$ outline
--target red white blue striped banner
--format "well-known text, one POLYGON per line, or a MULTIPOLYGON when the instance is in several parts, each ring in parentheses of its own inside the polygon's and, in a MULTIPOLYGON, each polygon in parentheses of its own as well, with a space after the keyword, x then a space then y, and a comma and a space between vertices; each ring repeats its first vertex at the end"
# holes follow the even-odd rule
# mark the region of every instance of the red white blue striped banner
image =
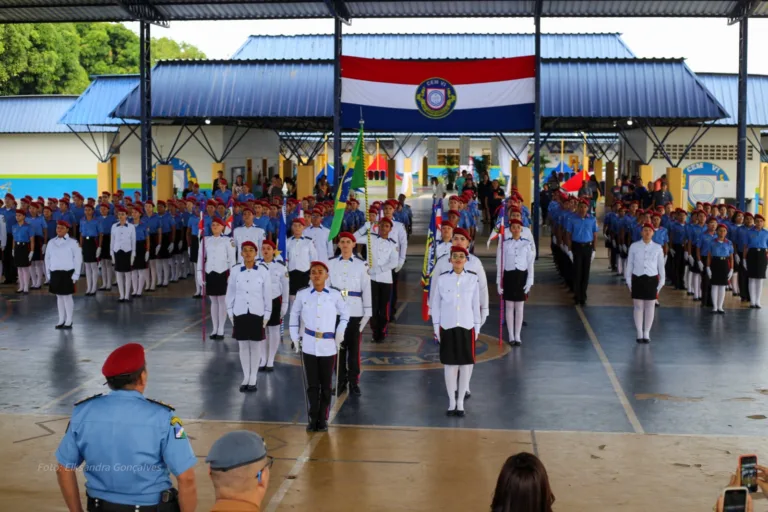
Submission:
POLYGON ((366 130, 413 132, 489 132, 531 130, 534 123, 534 101, 535 61, 533 56, 501 59, 426 61, 385 60, 343 56, 341 60, 342 68, 342 126, 346 128, 358 128, 362 114, 366 130))

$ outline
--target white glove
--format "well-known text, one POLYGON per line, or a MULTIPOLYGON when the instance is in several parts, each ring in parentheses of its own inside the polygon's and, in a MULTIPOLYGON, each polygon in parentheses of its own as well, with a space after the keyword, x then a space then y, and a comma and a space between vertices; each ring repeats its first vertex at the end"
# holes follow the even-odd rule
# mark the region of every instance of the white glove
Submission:
POLYGON ((115 264, 115 258, 114 254, 115 253, 111 254, 110 260, 114 266, 115 264))
POLYGON ((481 324, 474 324, 474 327, 475 335, 478 335, 482 326, 481 324))
POLYGON ((664 257, 664 264, 666 265, 668 257, 666 254, 664 257))
MULTIPOLYGON (((482 315, 480 326, 481 329, 483 325, 484 325, 488 317, 488 312, 484 312, 486 313, 481 313, 482 315)), ((479 330, 478 331, 479 333, 479 330)))
POLYGON ((147 261, 147 263, 150 259, 150 252, 148 251, 146 251, 145 256, 145 261, 147 261))
POLYGON ((292 346, 293 348, 295 353, 300 353, 302 348, 300 342, 294 341, 292 342, 292 346))
POLYGON ((288 305, 287 303, 283 303, 281 306, 280 313, 280 318, 282 319, 286 315, 288 307, 288 305))
POLYGON ((178 242, 177 246, 178 250, 181 250, 182 248, 183 242, 181 241, 179 242, 178 242))
POLYGON ((524 292, 527 296, 528 295, 531 289, 532 285, 532 283, 527 283, 524 288, 524 292))
POLYGON ((43 244, 41 248, 41 253, 44 255, 46 251, 47 245, 48 244, 43 244))
POLYGON ((684 251, 684 259, 685 261, 689 261, 689 253, 686 251, 684 251))
POLYGON ((131 259, 131 266, 133 266, 135 259, 135 254, 132 254, 131 259))
POLYGON ((627 281, 626 283, 630 292, 632 291, 632 288, 631 281, 627 281))
POLYGON ((173 251, 174 245, 172 242, 168 247, 168 251, 171 252, 173 251))
MULTIPOLYGON (((77 276, 73 275, 72 277, 72 281, 73 283, 77 283, 79 279, 79 275, 77 276)), ((50 281, 50 276, 47 276, 47 280, 50 281)))
POLYGON ((370 316, 364 316, 361 320, 360 324, 359 331, 360 332, 362 333, 365 327, 370 319, 370 316))
POLYGON ((596 254, 596 251, 593 250, 591 257, 591 262, 593 262, 596 254))
POLYGON ((747 265, 747 261, 745 260, 743 260, 743 266, 745 270, 748 270, 747 265))
POLYGON ((741 260, 740 256, 736 253, 734 254, 735 260, 737 265, 740 264, 741 260))
POLYGON ((336 330, 335 340, 337 348, 339 350, 344 339, 344 331, 340 329, 336 330))
POLYGON ((369 230, 370 230, 371 226, 371 223, 368 221, 366 221, 366 223, 364 225, 365 228, 369 230))
POLYGON ((692 265, 696 264, 695 263, 693 256, 689 255, 688 259, 690 264, 692 265))
POLYGON ((98 247, 95 254, 96 258, 99 258, 101 254, 101 247, 98 247))
POLYGON ((569 249, 567 252, 569 258, 573 263, 574 258, 573 254, 569 249))
POLYGON ((729 271, 727 279, 730 280, 732 277, 734 273, 734 272, 732 269, 730 270, 729 271))
POLYGON ((160 249, 161 251, 161 247, 159 244, 156 248, 155 254, 158 255, 159 255, 160 249))
POLYGON ((266 328, 268 323, 270 319, 270 316, 265 315, 263 318, 263 327, 266 328))
POLYGON ((624 244, 622 244, 621 247, 621 251, 623 252, 627 252, 627 246, 624 244))
POLYGON ((497 291, 499 296, 503 296, 503 290, 501 286, 499 285, 497 285, 497 291))
POLYGON ((552 235, 553 244, 556 246, 558 245, 557 237, 554 235, 552 235))
POLYGON ((435 338, 438 342, 439 344, 440 340, 440 329, 439 325, 434 325, 434 332, 435 338))
POLYGON ((669 250, 669 254, 673 257, 675 257, 675 250, 671 248, 669 250))
POLYGON ((395 269, 396 274, 397 273, 400 272, 401 268, 402 270, 403 264, 399 264, 395 269))
POLYGON ((228 317, 229 319, 231 324, 234 325, 234 320, 232 312, 228 312, 228 317))
POLYGON ((702 261, 700 260, 699 259, 698 264, 699 270, 702 271, 704 270, 704 266, 702 261))
POLYGON ((29 262, 30 260, 31 262, 34 256, 34 254, 31 250, 28 255, 29 262))
POLYGON ((13 248, 12 251, 12 257, 15 257, 15 248, 13 248))
POLYGON ((616 240, 612 240, 612 245, 614 249, 618 246, 617 245, 616 240))
POLYGON ((708 267, 706 269, 707 276, 711 279, 712 275, 711 269, 712 268, 708 267))

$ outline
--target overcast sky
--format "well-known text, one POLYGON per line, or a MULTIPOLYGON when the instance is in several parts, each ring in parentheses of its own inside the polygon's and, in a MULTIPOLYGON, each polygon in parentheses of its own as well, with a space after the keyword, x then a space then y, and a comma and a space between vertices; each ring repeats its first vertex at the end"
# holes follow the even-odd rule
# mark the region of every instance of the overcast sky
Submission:
MULTIPOLYGON (((726 19, 601 19, 557 18, 542 20, 542 32, 620 32, 628 45, 638 57, 683 57, 694 71, 736 73, 738 69, 738 25, 728 26, 726 19)), ((200 48, 210 59, 228 59, 251 34, 286 35, 313 33, 333 33, 333 20, 270 20, 261 21, 173 22, 168 30, 152 26, 153 37, 168 37, 178 41, 186 41, 200 48)), ((525 33, 533 31, 533 19, 506 18, 500 19, 354 19, 351 26, 344 26, 345 33, 410 33, 419 32, 452 33, 472 32, 485 33, 525 33)), ((763 55, 768 46, 768 20, 751 19, 749 23, 750 50, 748 62, 750 74, 768 74, 768 59, 763 55)), ((133 30, 138 31, 137 24, 128 24, 133 30)))

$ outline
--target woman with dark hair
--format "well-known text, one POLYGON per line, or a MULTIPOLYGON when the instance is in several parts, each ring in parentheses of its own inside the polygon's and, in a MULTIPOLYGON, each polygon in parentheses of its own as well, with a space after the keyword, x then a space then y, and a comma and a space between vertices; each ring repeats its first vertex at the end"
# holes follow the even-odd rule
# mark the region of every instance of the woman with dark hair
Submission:
POLYGON ((491 512, 552 512, 552 508, 555 498, 550 487, 546 470, 540 460, 533 454, 522 452, 508 458, 504 464, 499 475, 491 507, 491 512))

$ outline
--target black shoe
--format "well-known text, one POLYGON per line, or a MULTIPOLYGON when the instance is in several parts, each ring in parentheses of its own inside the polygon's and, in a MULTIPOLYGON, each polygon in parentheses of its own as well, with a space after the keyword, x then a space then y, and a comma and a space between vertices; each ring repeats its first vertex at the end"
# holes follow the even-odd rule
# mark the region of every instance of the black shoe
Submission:
POLYGON ((315 432, 317 431, 316 426, 316 421, 311 417, 309 417, 309 421, 307 426, 306 429, 307 432, 315 432))
POLYGON ((518 347, 521 346, 521 341, 516 341, 513 343, 513 347, 514 346, 518 347))
POLYGON ((527 326, 527 322, 525 321, 523 321, 522 324, 523 327, 527 326))
POLYGON ((215 340, 217 339, 217 335, 215 334, 211 334, 208 339, 215 340))
POLYGON ((641 344, 645 343, 643 342, 645 341, 641 338, 637 338, 639 339, 636 339, 636 343, 641 344))
POLYGON ((339 385, 337 389, 335 390, 335 394, 338 398, 339 397, 346 392, 347 385, 343 383, 339 383, 339 385))
POLYGON ((62 324, 59 324, 55 326, 55 329, 62 329, 64 326, 63 322, 62 324))
POLYGON ((353 385, 350 385, 350 392, 354 395, 359 397, 362 394, 359 385, 355 384, 351 384, 353 385))
POLYGON ((455 408, 454 410, 447 410, 446 412, 446 416, 454 416, 456 411, 455 412, 455 408))
POLYGON ((725 311, 724 310, 720 310, 719 309, 718 314, 724 315, 725 313, 725 311))
POLYGON ((72 328, 72 324, 68 325, 64 325, 60 328, 66 330, 71 330, 72 328))
POLYGON ((756 310, 757 309, 761 309, 761 305, 755 305, 756 310))
POLYGON ((328 425, 326 421, 324 420, 320 420, 317 422, 316 431, 319 432, 327 432, 328 430, 328 425))
POLYGON ((650 343, 650 339, 646 338, 642 339, 642 341, 644 344, 648 344, 650 343))
POLYGON ((244 392, 246 391, 248 386, 244 384, 239 386, 239 390, 240 392, 244 392))
POLYGON ((195 294, 197 295, 193 295, 192 298, 197 299, 201 299, 202 297, 202 295, 200 294, 195 294))
POLYGON ((266 372, 274 372, 274 367, 272 366, 266 366, 264 370, 266 372))
POLYGON ((466 393, 465 391, 464 399, 466 400, 470 398, 471 398, 471 394, 468 390, 466 393))
POLYGON ((460 417, 464 417, 465 415, 465 411, 463 410, 458 410, 458 408, 455 412, 455 416, 460 417))
POLYGON ((246 388, 246 392, 256 392, 257 390, 258 389, 256 384, 252 385, 247 385, 246 388))
POLYGON ((655 303, 655 307, 658 308, 660 307, 660 303, 655 303))
POLYGON ((693 296, 695 294, 692 292, 687 292, 688 297, 689 296, 693 296))

